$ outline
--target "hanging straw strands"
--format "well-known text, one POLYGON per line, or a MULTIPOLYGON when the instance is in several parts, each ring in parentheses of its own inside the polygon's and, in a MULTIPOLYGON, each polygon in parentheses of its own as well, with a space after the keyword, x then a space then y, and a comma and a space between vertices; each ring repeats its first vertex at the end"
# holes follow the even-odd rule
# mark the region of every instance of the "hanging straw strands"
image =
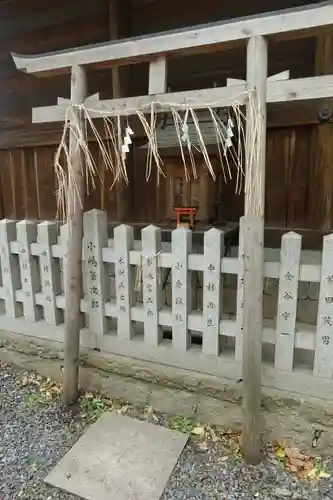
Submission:
MULTIPOLYGON (((105 116, 105 112, 88 108, 83 105, 68 105, 62 137, 55 156, 55 169, 58 186, 57 195, 58 219, 67 220, 67 202, 78 194, 77 186, 68 180, 72 175, 68 138, 73 133, 81 153, 82 172, 89 192, 89 186, 95 189, 95 179, 101 174, 89 149, 88 132, 96 140, 100 157, 106 170, 112 171, 113 181, 111 188, 121 179, 128 183, 126 163, 126 155, 132 142, 133 132, 120 115, 112 116, 105 116), (92 116, 99 116, 103 120, 104 140, 93 121, 92 116), (72 108, 79 109, 85 122, 85 130, 81 130, 72 108), (69 185, 74 192, 69 193, 69 185)), ((216 181, 216 176, 201 127, 199 110, 189 104, 181 106, 170 103, 154 102, 148 106, 144 106, 129 113, 136 116, 141 124, 148 142, 146 169, 146 181, 150 178, 154 167, 157 167, 157 184, 161 175, 165 176, 156 133, 159 124, 158 117, 160 110, 168 108, 174 124, 184 168, 185 179, 197 178, 195 151, 201 155, 212 178, 216 181), (194 128, 196 140, 191 139, 189 132, 189 124, 194 128)), ((215 134, 217 151, 225 182, 232 178, 232 170, 236 168, 237 173, 236 184, 236 194, 240 193, 243 187, 245 134, 246 117, 236 99, 234 104, 229 107, 227 122, 222 120, 218 112, 219 101, 200 105, 200 110, 207 109, 215 134)), ((255 160, 254 155, 258 154, 257 140, 261 124, 258 116, 257 128, 249 139, 251 144, 248 161, 251 166, 255 160)), ((253 113, 255 113, 256 94, 254 90, 247 92, 249 106, 254 106, 253 113)), ((258 178, 258 186, 245 186, 245 192, 256 190, 258 195, 254 198, 260 200, 261 182, 258 178)))
POLYGON ((254 123, 254 127, 249 127, 246 137, 246 166, 248 174, 246 177, 246 182, 244 190, 245 194, 245 204, 250 212, 251 213, 258 216, 264 212, 264 208, 262 205, 263 195, 265 179, 261 170, 256 167, 260 161, 261 154, 265 154, 265 150, 263 153, 263 144, 261 143, 263 124, 263 120, 260 114, 258 98, 256 91, 249 94, 249 107, 248 112, 253 114, 255 118, 254 123), (253 171, 255 172, 255 176, 253 176, 253 171))

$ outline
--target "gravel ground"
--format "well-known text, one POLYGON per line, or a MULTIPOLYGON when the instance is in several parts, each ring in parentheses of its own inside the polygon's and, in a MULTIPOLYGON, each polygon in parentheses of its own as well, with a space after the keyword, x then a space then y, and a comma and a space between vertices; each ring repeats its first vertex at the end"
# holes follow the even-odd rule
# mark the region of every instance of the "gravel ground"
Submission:
POLYGON ((285 499, 302 500, 333 500, 333 482, 329 483, 327 479, 322 481, 315 488, 305 481, 300 482, 294 477, 284 471, 280 465, 272 464, 267 462, 257 467, 248 467, 241 461, 231 459, 225 462, 217 460, 214 453, 199 453, 195 444, 189 444, 174 472, 162 500, 197 500, 202 499, 249 500, 253 499, 266 500, 281 500, 285 499))
MULTIPOLYGON (((32 383, 28 375, 8 367, 0 366, 0 500, 22 499, 27 500, 76 500, 76 497, 51 488, 44 483, 44 478, 80 436, 91 419, 96 418, 99 411, 105 409, 103 404, 85 405, 70 413, 64 412, 50 382, 32 383)), ((166 490, 161 500, 223 499, 232 500, 240 499, 247 500, 253 499, 272 500, 279 499, 310 500, 333 500, 333 479, 323 479, 314 486, 307 481, 300 481, 284 471, 281 465, 268 460, 258 467, 246 467, 239 457, 226 456, 226 449, 218 442, 210 440, 203 442, 192 437, 173 474, 166 490)), ((147 418, 147 414, 137 412, 137 417, 147 418)), ((166 417, 159 416, 160 423, 166 423, 166 417)), ((326 465, 328 471, 333 469, 332 462, 326 465)))

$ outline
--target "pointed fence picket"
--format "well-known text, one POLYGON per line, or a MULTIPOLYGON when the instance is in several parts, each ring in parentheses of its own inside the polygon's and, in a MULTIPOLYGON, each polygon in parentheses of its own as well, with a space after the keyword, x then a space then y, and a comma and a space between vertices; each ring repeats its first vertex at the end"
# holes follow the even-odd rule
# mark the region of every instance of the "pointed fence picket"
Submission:
POLYGON ((321 281, 320 288, 318 313, 316 339, 316 345, 314 363, 314 375, 318 377, 332 378, 333 374, 333 234, 324 237, 321 281))
POLYGON ((282 241, 280 259, 280 273, 278 303, 277 322, 277 331, 275 357, 275 367, 282 370, 292 371, 294 359, 296 321, 300 262, 301 246, 301 236, 293 232, 289 232, 282 237, 282 241))

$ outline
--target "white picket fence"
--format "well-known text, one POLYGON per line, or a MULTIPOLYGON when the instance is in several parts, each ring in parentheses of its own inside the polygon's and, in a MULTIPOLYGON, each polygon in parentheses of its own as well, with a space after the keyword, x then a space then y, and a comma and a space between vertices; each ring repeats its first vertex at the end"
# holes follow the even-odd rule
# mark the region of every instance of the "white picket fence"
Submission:
MULTIPOLYGON (((149 226, 142 230, 141 241, 134 241, 134 228, 122 225, 114 229, 113 239, 108 239, 107 218, 104 212, 94 210, 85 214, 83 254, 84 259, 81 345, 104 351, 227 378, 236 381, 241 375, 243 286, 242 233, 240 228, 239 258, 225 257, 223 232, 213 228, 204 234, 203 254, 192 252, 192 232, 181 228, 173 231, 171 245, 163 245, 160 228, 149 226), (231 317, 223 314, 222 288, 224 274, 238 275, 237 316, 231 317), (203 311, 191 310, 191 276, 193 271, 202 273, 203 311), (172 308, 162 305, 162 274, 168 269, 172 270, 172 308), (142 283, 142 303, 137 302, 135 288, 142 283), (172 341, 163 338, 163 333, 166 329, 172 332, 172 341), (202 345, 192 342, 194 336, 202 337, 202 345)), ((274 363, 263 363, 263 384, 268 387, 332 400, 333 350, 333 234, 324 238, 322 264, 303 264, 301 258, 301 236, 290 231, 282 237, 280 261, 265 263, 265 277, 279 279, 278 309, 276 321, 265 322, 263 332, 263 343, 273 346, 274 363), (299 281, 320 283, 317 327, 298 325, 296 320, 299 281), (311 353, 308 364, 295 365, 296 350, 311 353)), ((27 335, 62 342, 64 333, 63 324, 64 296, 62 271, 66 273, 66 259, 68 232, 67 226, 62 226, 58 232, 57 223, 1 220, 0 225, 1 273, 0 301, 1 305, 0 329, 27 335)))

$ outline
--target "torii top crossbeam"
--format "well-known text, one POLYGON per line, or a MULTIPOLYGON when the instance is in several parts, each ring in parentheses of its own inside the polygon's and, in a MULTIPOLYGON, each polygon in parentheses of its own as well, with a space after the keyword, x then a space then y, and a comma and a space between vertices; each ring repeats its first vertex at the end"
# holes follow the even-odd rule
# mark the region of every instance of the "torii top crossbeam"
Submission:
MULTIPOLYGON (((209 49, 220 49, 224 42, 229 42, 223 46, 230 47, 230 42, 245 42, 250 38, 258 36, 285 38, 292 36, 309 36, 309 30, 333 24, 333 1, 328 1, 301 8, 289 9, 257 16, 253 16, 179 30, 80 47, 73 49, 31 56, 12 54, 17 68, 38 76, 49 76, 56 73, 69 71, 72 66, 95 66, 101 63, 112 66, 136 63, 145 60, 150 60, 149 95, 127 98, 100 101, 97 95, 85 104, 91 108, 90 117, 125 115, 135 114, 138 109, 149 112, 151 104, 155 103, 159 111, 170 109, 170 102, 176 107, 182 108, 189 105, 194 108, 206 107, 208 103, 214 103, 214 107, 226 107, 236 102, 243 105, 246 101, 248 87, 246 81, 227 87, 172 93, 166 93, 167 57, 192 52, 203 52, 209 49)), ((267 94, 266 99, 268 103, 332 97, 333 75, 294 80, 268 80, 267 85, 267 94)), ((33 108, 33 123, 64 121, 70 100, 59 99, 56 106, 33 108)))
POLYGON ((276 35, 283 38, 290 36, 291 32, 298 32, 296 36, 301 36, 301 31, 333 24, 333 5, 332 0, 299 8, 289 9, 268 13, 263 15, 238 18, 226 21, 149 35, 92 45, 71 49, 31 56, 13 55, 17 68, 27 72, 46 76, 54 72, 69 71, 72 65, 85 65, 108 62, 111 66, 139 62, 161 54, 171 54, 176 55, 185 51, 199 52, 204 51, 208 48, 213 48, 227 42, 243 41, 254 36, 272 36, 276 35))

